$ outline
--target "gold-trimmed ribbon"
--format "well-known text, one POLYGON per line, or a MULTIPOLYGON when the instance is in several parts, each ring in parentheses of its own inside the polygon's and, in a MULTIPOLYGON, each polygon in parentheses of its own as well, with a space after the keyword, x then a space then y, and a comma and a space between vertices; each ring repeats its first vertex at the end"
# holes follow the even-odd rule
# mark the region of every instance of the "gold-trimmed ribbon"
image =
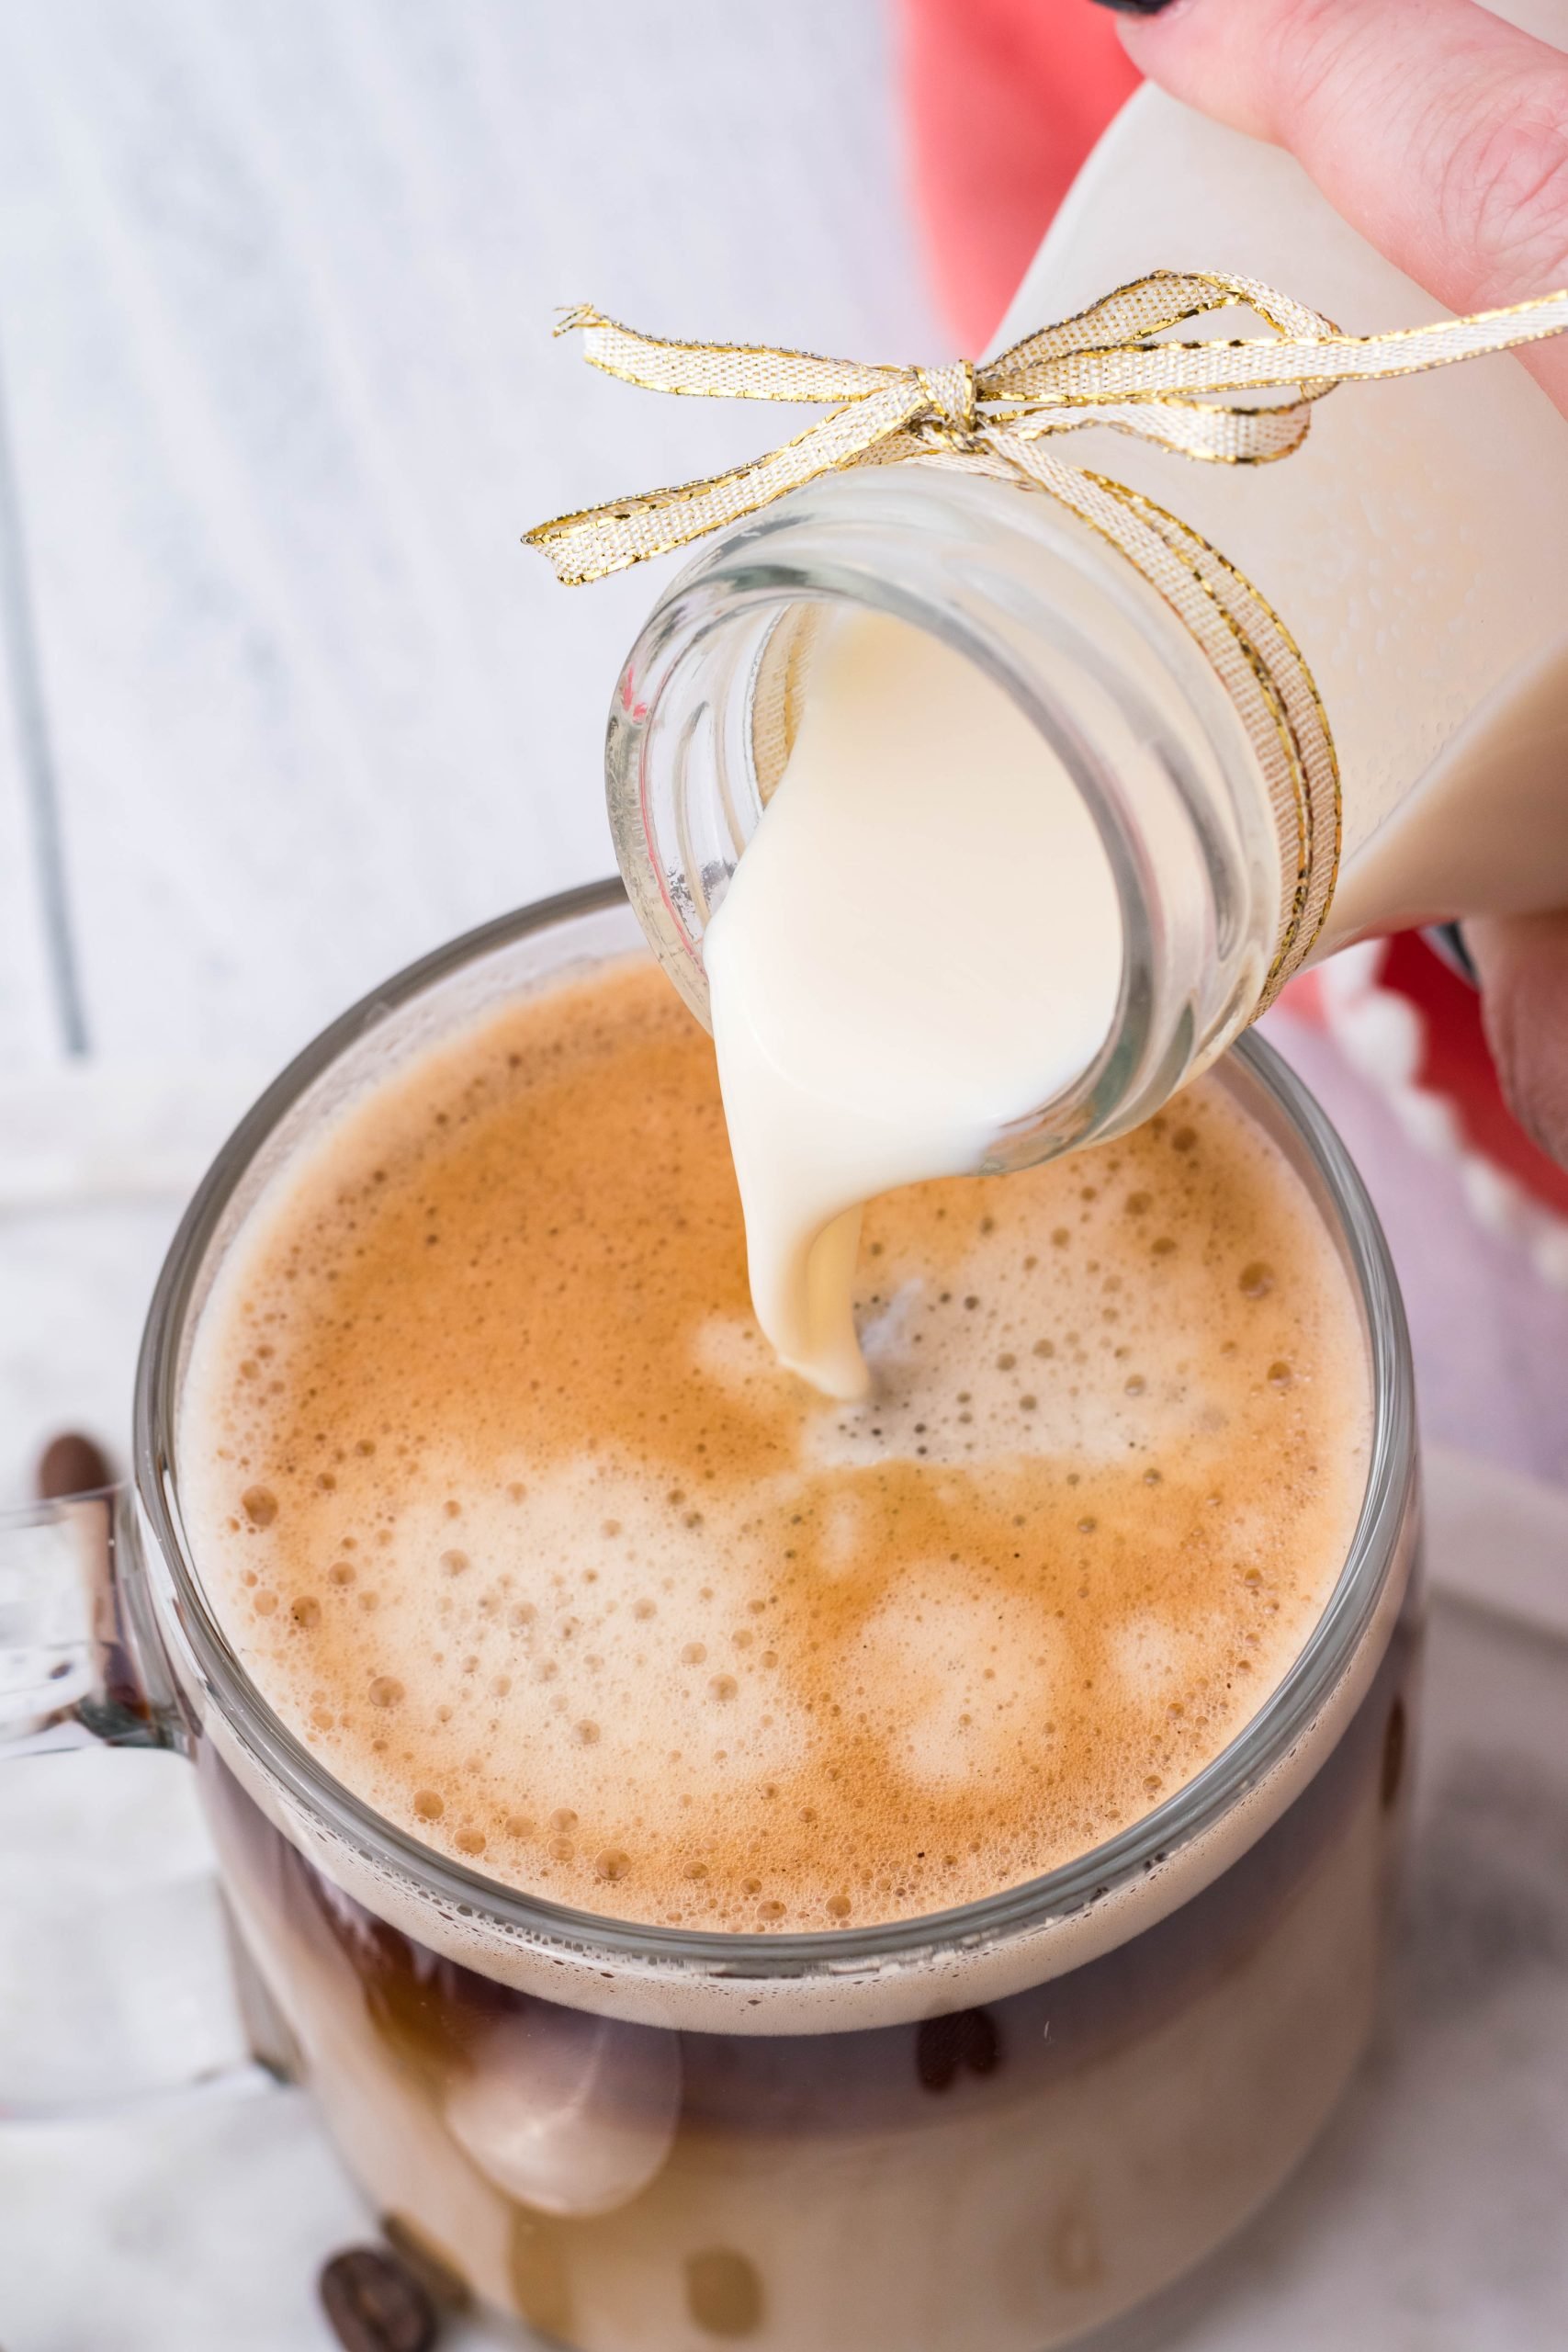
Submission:
POLYGON ((1051 495, 1119 548, 1190 628, 1232 697, 1266 779, 1281 853, 1280 920, 1259 1012, 1306 957, 1321 929, 1337 876, 1340 835, 1339 779, 1329 722, 1309 669, 1288 629, 1253 584, 1181 519, 1115 480, 1064 461, 1045 446, 1055 435, 1107 425, 1193 459, 1238 466, 1277 461, 1303 446, 1315 401, 1346 383, 1393 379, 1520 346, 1568 331, 1568 292, 1411 329, 1358 337, 1260 281, 1227 274, 1159 271, 1121 288, 1073 317, 1041 328, 990 361, 931 367, 864 364, 772 347, 677 343, 643 335, 585 306, 564 314, 556 333, 581 332, 589 363, 636 386, 681 395, 826 404, 831 413, 766 455, 718 475, 562 514, 526 532, 565 584, 586 584, 720 530, 829 471, 900 462, 936 464, 1024 482, 1051 495), (1265 337, 1156 341, 1167 330, 1194 318, 1239 306, 1271 328, 1265 337), (1290 397, 1260 407, 1229 405, 1228 395, 1273 390, 1290 397))

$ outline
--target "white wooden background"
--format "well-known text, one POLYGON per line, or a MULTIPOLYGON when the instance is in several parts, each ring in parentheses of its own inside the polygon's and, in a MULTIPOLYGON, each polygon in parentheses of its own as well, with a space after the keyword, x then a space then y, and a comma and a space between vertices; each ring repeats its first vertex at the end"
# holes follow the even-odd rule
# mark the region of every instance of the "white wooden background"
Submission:
POLYGON ((592 376, 548 335, 555 305, 587 297, 649 326, 897 354, 933 346, 900 196, 885 30, 871 0, 795 0, 767 10, 713 0, 9 0, 0 14, 0 329, 6 417, 6 593, 12 704, 4 793, 6 989, 0 1046, 8 1061, 74 1045, 107 1056, 281 1056, 368 981, 465 924, 605 866, 599 748, 611 680, 651 588, 647 575, 570 595, 516 543, 522 527, 565 504, 690 472, 778 427, 781 414, 658 400, 592 376))

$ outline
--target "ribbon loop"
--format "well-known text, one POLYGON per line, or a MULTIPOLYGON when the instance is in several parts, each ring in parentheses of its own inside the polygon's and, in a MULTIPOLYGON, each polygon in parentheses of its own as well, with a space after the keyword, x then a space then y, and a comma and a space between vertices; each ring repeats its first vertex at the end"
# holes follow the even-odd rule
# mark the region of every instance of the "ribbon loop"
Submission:
POLYGON ((826 473, 869 464, 942 463, 1019 481, 1050 495, 1117 548, 1156 590, 1201 646, 1240 714, 1267 784, 1281 846, 1281 912, 1275 956, 1257 1010, 1261 1011, 1312 949, 1337 876, 1339 828, 1338 778, 1330 728, 1310 672, 1288 630, 1255 588, 1182 521, 1110 478, 1066 464, 1048 452, 1054 436, 1100 425, 1203 462, 1251 466, 1288 458, 1306 440, 1315 403, 1346 383, 1392 379, 1522 346, 1568 330, 1568 290, 1504 309, 1370 336, 1347 335, 1322 314, 1260 281, 1221 272, 1156 271, 1110 293, 1074 317, 1044 325, 988 362, 904 367, 852 362, 774 347, 673 343, 637 334, 586 305, 564 313, 556 333, 581 332, 590 364, 642 388, 684 395, 812 403, 831 412, 783 446, 730 472, 561 515, 525 533, 567 585, 591 582, 722 529, 826 473), (1256 337, 1161 340, 1173 327, 1230 309, 1249 310, 1270 332, 1256 337), (1258 408, 1234 404, 1234 394, 1274 390, 1284 398, 1258 408))

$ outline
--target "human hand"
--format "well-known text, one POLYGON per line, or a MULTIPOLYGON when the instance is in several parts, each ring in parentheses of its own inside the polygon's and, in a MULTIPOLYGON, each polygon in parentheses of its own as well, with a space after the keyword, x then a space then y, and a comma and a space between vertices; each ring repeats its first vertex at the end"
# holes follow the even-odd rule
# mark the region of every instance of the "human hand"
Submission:
MULTIPOLYGON (((1185 102, 1292 153, 1339 212, 1389 259, 1456 313, 1506 304, 1568 286, 1568 56, 1504 23, 1473 0, 1101 0, 1122 13, 1124 42, 1138 68, 1185 102)), ((1568 1166, 1568 911, 1519 918, 1471 920, 1464 930, 1481 981, 1489 1043, 1509 1105, 1522 1125, 1558 1160, 1568 1166)), ((1568 417, 1568 337, 1518 356, 1568 417)))

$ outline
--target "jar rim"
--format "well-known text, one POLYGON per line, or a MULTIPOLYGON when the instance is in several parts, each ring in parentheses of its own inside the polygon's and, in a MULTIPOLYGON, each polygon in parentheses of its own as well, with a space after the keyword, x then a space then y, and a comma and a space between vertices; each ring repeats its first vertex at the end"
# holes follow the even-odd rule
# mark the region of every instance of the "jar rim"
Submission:
POLYGON ((537 1946, 617 1966, 780 1983, 861 1973, 1023 1935, 1121 1888, 1216 1825, 1287 1755, 1333 1693, 1377 1612, 1398 1561, 1416 1477, 1414 1383, 1408 1335, 1393 1264, 1371 1202, 1346 1148, 1309 1091, 1269 1044, 1250 1035, 1231 1050, 1298 1140, 1327 1204, 1365 1318, 1371 1377, 1371 1443, 1362 1507, 1336 1586, 1301 1654, 1256 1715, 1203 1770, 1135 1823, 1050 1872, 961 1906, 880 1924, 774 1934, 656 1928, 611 1918, 523 1893, 425 1846, 333 1776, 275 1713, 225 1637, 208 1602, 183 1520, 174 1458, 179 1374, 201 1271, 234 1192, 282 1121, 315 1083, 383 1023, 492 954, 626 905, 618 878, 539 900, 469 932, 407 967, 332 1022, 270 1084, 222 1146, 192 1199, 164 1260, 149 1310, 134 1386, 134 1479, 141 1513, 166 1581, 177 1633, 207 1697, 272 1781, 334 1835, 441 1905, 479 1916, 537 1946))
POLYGON ((933 638, 976 667, 1021 710, 1082 803, 1117 902, 1122 955, 1118 996, 1101 1043, 1052 1098, 998 1130, 986 1173, 1119 1133, 1150 1114, 1185 1077, 1196 1075, 1258 1009, 1278 925, 1283 853, 1258 766, 1233 700, 1208 654, 1159 592, 1090 521, 1027 486, 915 462, 832 474, 795 491, 705 546, 660 595, 628 653, 611 701, 604 748, 607 794, 615 854, 646 935, 687 1005, 710 1027, 702 935, 765 798, 756 757, 757 696, 782 625, 806 609, 872 613, 933 638))

